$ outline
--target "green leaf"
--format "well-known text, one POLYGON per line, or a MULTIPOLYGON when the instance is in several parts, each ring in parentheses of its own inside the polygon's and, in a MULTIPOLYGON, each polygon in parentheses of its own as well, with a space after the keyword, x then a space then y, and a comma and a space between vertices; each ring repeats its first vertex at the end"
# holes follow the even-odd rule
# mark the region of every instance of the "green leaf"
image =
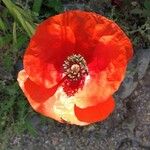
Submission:
POLYGON ((14 9, 15 15, 23 27, 31 38, 32 34, 33 36, 34 27, 30 26, 32 25, 29 26, 30 22, 29 24, 28 21, 26 21, 23 17, 18 11, 17 9, 14 9))
POLYGON ((54 8, 56 10, 54 11, 61 12, 62 10, 62 4, 60 0, 48 0, 48 4, 46 4, 50 7, 54 8))
POLYGON ((7 30, 6 24, 4 22, 0 17, 0 30, 5 31, 7 30))
POLYGON ((22 48, 23 45, 27 42, 28 38, 26 35, 22 34, 20 34, 17 39, 17 42, 14 46, 18 49, 22 48))
POLYGON ((34 0, 33 6, 32 10, 34 11, 32 12, 35 12, 39 14, 42 4, 43 0, 34 0))
POLYGON ((26 27, 27 27, 29 32, 30 32, 30 37, 34 34, 35 30, 35 28, 27 21, 25 21, 26 27))
POLYGON ((3 112, 4 113, 10 112, 9 111, 14 104, 15 99, 14 98, 10 98, 9 101, 4 100, 3 103, 4 104, 0 106, 0 111, 1 109, 0 114, 0 116, 3 116, 3 112))
POLYGON ((13 66, 13 63, 12 56, 8 55, 4 55, 3 57, 3 61, 4 67, 7 71, 11 70, 13 66))
POLYGON ((3 2, 6 6, 15 19, 17 19, 22 26, 30 37, 33 35, 35 28, 35 26, 33 22, 32 18, 29 14, 27 10, 27 12, 19 7, 9 0, 2 0, 3 2))
POLYGON ((17 37, 16 26, 16 22, 14 22, 13 25, 13 44, 14 46, 17 42, 17 37))
POLYGON ((148 10, 150 10, 150 0, 145 0, 144 3, 144 7, 148 10))
POLYGON ((7 86, 6 90, 8 95, 12 97, 12 96, 16 96, 14 95, 19 93, 18 92, 19 87, 17 82, 12 83, 14 84, 8 85, 7 86))
POLYGON ((31 135, 36 136, 37 135, 37 131, 36 130, 31 123, 31 122, 26 119, 25 122, 25 127, 29 132, 31 135))
POLYGON ((0 48, 1 48, 8 44, 12 39, 12 35, 10 34, 6 34, 5 36, 1 36, 0 39, 0 48))

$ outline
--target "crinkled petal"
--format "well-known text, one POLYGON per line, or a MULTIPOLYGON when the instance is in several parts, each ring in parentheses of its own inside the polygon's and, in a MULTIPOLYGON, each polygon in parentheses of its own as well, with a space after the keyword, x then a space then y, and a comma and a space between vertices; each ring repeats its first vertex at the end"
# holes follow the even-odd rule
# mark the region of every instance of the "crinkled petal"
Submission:
POLYGON ((105 69, 109 64, 110 63, 114 63, 114 64, 117 68, 118 66, 121 67, 126 66, 126 65, 131 58, 133 54, 133 50, 132 45, 129 39, 123 32, 114 22, 110 21, 108 21, 105 27, 101 26, 101 24, 97 24, 95 27, 94 33, 93 36, 94 39, 98 39, 98 42, 93 53, 93 58, 91 62, 88 65, 89 70, 93 73, 96 72, 94 73, 100 72, 100 71, 105 69))
POLYGON ((116 67, 112 62, 106 69, 100 72, 95 73, 86 77, 85 83, 83 89, 82 89, 75 94, 75 103, 78 107, 85 108, 89 106, 93 106, 96 105, 101 102, 105 101, 118 89, 120 84, 123 79, 125 74, 126 66, 116 68, 116 67))
MULTIPOLYGON (((75 53, 79 53, 84 57, 85 57, 87 62, 88 62, 98 54, 96 53, 92 53, 94 52, 96 47, 99 42, 100 38, 107 36, 113 36, 114 41, 116 41, 120 43, 120 45, 124 47, 126 52, 127 59, 130 59, 133 53, 132 46, 130 41, 123 31, 121 29, 114 21, 107 19, 107 18, 93 12, 89 12, 78 10, 72 10, 53 17, 52 19, 54 22, 63 26, 65 25, 69 26, 72 30, 74 34, 76 40, 75 49, 75 53)), ((108 48, 111 49, 111 47, 108 48)))
POLYGON ((62 87, 59 87, 57 90, 57 91, 54 96, 55 96, 56 101, 55 102, 54 106, 53 106, 55 113, 59 115, 62 119, 63 120, 70 124, 74 124, 82 126, 84 125, 88 125, 90 123, 86 122, 83 122, 78 120, 74 112, 75 101, 75 97, 74 96, 68 97, 65 92, 64 92, 62 87))
POLYGON ((52 118, 60 122, 67 122, 72 124, 81 125, 87 125, 90 123, 83 122, 78 120, 75 115, 74 112, 74 101, 70 101, 67 97, 63 91, 61 93, 61 88, 57 86, 54 87, 50 89, 40 86, 31 81, 25 71, 26 70, 23 70, 19 72, 18 77, 18 81, 20 86, 27 98, 30 104, 35 111, 40 113, 44 115, 45 116, 52 118))
MULTIPOLYGON (((77 97, 76 104, 78 106, 82 108, 86 108, 86 107, 95 105, 102 101, 104 101, 114 93, 119 87, 123 79, 124 79, 126 67, 127 67, 127 63, 131 57, 133 53, 132 46, 130 40, 126 37, 122 31, 116 27, 116 33, 115 33, 111 35, 105 35, 105 34, 99 38, 99 42, 96 47, 94 53, 94 57, 92 61, 88 64, 89 73, 89 77, 88 77, 82 90, 75 95, 77 97)), ((111 32, 107 32, 109 33, 113 32, 112 30, 111 32)))
POLYGON ((81 55, 86 59, 87 63, 90 62, 93 55, 93 52, 97 43, 98 42, 94 39, 93 38, 93 34, 95 26, 97 23, 97 21, 94 16, 94 13, 91 13, 83 11, 75 10, 77 11, 71 11, 65 14, 63 15, 67 15, 69 20, 68 23, 74 33, 76 40, 75 49, 75 53, 81 55))
POLYGON ((31 81, 25 71, 26 70, 21 70, 18 75, 18 79, 19 85, 23 91, 27 98, 30 104, 34 110, 48 117, 50 117, 56 120, 61 122, 61 118, 57 115, 54 113, 53 109, 52 109, 55 102, 55 99, 52 98, 57 89, 57 87, 55 87, 51 89, 47 89, 43 87, 38 85, 31 81))
POLYGON ((104 102, 97 104, 97 105, 85 108, 79 108, 79 107, 75 105, 75 114, 78 119, 78 120, 90 123, 99 122, 97 121, 102 121, 108 117, 113 111, 115 106, 115 103, 113 97, 108 98, 105 102, 104 102))
POLYGON ((94 49, 95 49, 97 42, 98 44, 98 39, 99 37, 94 36, 96 38, 93 38, 93 36, 95 30, 95 26, 99 23, 104 30, 105 30, 105 27, 108 23, 108 19, 107 19, 104 17, 96 14, 92 12, 88 12, 79 10, 73 10, 69 11, 66 11, 66 12, 59 15, 57 15, 47 20, 51 20, 56 23, 62 26, 69 26, 73 32, 76 40, 75 47, 73 53, 82 55, 87 60, 85 61, 90 62, 92 58, 94 49))
POLYGON ((24 58, 24 67, 31 80, 40 85, 42 85, 48 88, 52 87, 53 86, 61 79, 62 67, 63 62, 69 54, 70 55, 71 55, 73 50, 74 50, 75 38, 73 33, 70 27, 66 26, 61 26, 50 21, 46 21, 42 23, 38 26, 38 27, 35 34, 31 40, 29 45, 25 53, 24 58))

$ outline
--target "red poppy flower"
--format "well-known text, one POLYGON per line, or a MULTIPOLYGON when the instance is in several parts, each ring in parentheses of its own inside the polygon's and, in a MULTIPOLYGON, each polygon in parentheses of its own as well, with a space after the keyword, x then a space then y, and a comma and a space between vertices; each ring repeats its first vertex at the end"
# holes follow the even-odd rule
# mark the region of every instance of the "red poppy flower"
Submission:
POLYGON ((23 59, 24 69, 18 73, 18 82, 23 91, 34 110, 46 116, 54 119, 60 122, 66 122, 78 125, 85 125, 106 119, 114 109, 115 103, 112 95, 118 88, 124 77, 128 60, 132 57, 132 46, 130 41, 124 33, 113 21, 92 12, 87 12, 76 10, 70 11, 49 18, 40 24, 37 28, 36 32, 32 38, 26 51, 23 59))

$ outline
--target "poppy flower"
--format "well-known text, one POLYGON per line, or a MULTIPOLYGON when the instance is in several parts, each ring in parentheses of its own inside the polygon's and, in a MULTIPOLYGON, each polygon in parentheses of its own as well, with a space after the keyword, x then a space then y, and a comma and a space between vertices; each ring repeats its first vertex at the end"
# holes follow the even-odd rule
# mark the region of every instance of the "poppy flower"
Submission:
POLYGON ((115 104, 114 100, 112 96, 118 88, 124 77, 128 61, 132 56, 133 52, 132 49, 132 45, 129 39, 116 23, 96 13, 77 10, 72 10, 49 18, 41 23, 37 28, 25 52, 23 60, 24 69, 19 72, 18 79, 19 84, 24 93, 34 110, 46 116, 54 119, 60 122, 65 122, 78 125, 86 125, 106 119, 112 112, 114 110, 115 104))

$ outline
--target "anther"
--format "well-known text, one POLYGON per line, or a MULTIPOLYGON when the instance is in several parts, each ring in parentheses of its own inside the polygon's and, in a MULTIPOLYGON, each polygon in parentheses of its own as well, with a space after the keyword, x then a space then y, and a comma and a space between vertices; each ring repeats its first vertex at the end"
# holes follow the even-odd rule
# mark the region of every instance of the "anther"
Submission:
POLYGON ((63 88, 67 95, 70 96, 74 95, 78 90, 78 89, 83 87, 86 74, 87 76, 88 74, 88 70, 86 62, 84 58, 79 54, 74 54, 72 55, 67 57, 66 60, 65 59, 63 66, 62 64, 64 71, 65 76, 66 74, 66 78, 63 85, 63 88))

